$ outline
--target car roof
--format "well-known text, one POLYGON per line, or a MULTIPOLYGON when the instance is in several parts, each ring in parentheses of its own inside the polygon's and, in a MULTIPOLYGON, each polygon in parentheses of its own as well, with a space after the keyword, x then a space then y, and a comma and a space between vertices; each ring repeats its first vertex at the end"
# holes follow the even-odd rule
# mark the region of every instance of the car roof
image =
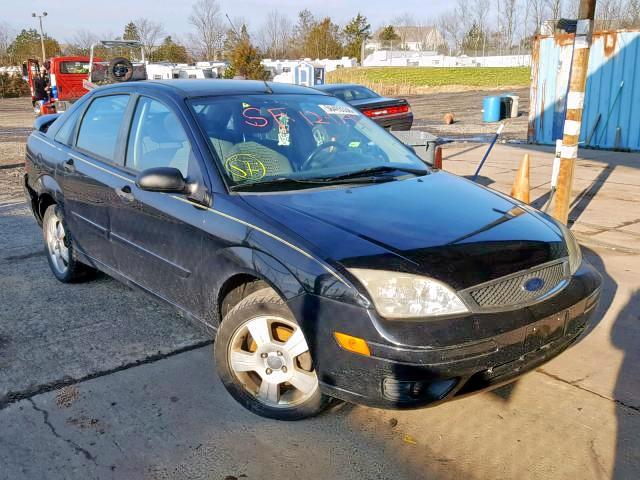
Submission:
POLYGON ((362 88, 368 88, 364 86, 365 85, 350 83, 338 83, 334 84, 331 84, 317 85, 313 88, 315 88, 322 91, 328 91, 341 88, 355 88, 353 87, 362 88))
POLYGON ((108 88, 131 91, 157 89, 158 91, 169 92, 180 97, 187 98, 226 95, 233 95, 266 94, 272 93, 279 94, 323 94, 314 89, 297 85, 251 80, 196 79, 173 79, 171 80, 150 80, 112 84, 102 88, 108 88))

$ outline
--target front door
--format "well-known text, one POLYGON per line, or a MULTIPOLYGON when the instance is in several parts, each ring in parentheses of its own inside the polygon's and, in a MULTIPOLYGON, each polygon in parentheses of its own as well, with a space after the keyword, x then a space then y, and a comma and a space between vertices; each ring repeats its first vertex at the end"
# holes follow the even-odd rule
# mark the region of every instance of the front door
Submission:
MULTIPOLYGON (((189 202, 184 195, 145 191, 130 182, 123 181, 120 186, 118 202, 111 209, 111 236, 119 269, 122 273, 141 286, 191 313, 198 314, 201 298, 199 292, 202 287, 197 270, 202 261, 202 252, 204 237, 200 228, 207 211, 189 202)), ((160 101, 142 95, 137 101, 129 132, 125 163, 125 167, 133 180, 139 172, 156 167, 176 167, 190 183, 196 183, 204 187, 202 171, 192 148, 193 143, 179 114, 160 101)))

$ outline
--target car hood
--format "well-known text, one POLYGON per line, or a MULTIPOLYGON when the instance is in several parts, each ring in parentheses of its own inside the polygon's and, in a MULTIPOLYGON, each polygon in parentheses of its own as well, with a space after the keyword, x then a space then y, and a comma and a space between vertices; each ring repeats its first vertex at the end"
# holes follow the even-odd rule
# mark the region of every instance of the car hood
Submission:
POLYGON ((315 253, 329 263, 347 268, 366 268, 406 272, 429 276, 461 289, 567 256, 565 244, 557 227, 537 214, 529 213, 510 199, 462 178, 440 171, 421 177, 375 184, 274 193, 243 195, 244 200, 257 210, 315 247, 315 253))

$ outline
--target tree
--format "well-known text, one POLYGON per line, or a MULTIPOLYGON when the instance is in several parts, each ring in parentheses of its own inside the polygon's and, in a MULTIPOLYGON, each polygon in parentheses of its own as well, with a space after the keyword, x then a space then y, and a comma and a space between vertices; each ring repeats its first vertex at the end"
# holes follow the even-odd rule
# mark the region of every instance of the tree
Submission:
POLYGON ((138 39, 142 45, 143 50, 146 58, 150 58, 154 49, 162 35, 164 35, 164 30, 162 24, 155 22, 143 17, 142 17, 135 20, 135 25, 138 35, 138 39))
POLYGON ((192 7, 192 12, 189 18, 189 22, 194 28, 195 32, 191 37, 196 49, 201 57, 207 60, 216 60, 218 53, 222 48, 224 37, 224 28, 221 16, 220 6, 216 0, 198 0, 192 7))
MULTIPOLYGON (((40 34, 34 29, 23 29, 16 37, 9 46, 7 50, 8 55, 12 63, 20 63, 28 58, 40 58, 41 54, 40 34)), ((59 43, 54 39, 45 34, 44 37, 45 50, 48 57, 60 55, 61 51, 59 43)))
POLYGON ((383 41, 396 41, 400 40, 400 36, 396 33, 394 28, 392 25, 388 25, 383 28, 379 35, 379 39, 383 41))
POLYGON ((226 59, 230 59, 240 42, 245 40, 250 42, 250 38, 248 32, 248 30, 245 23, 234 22, 237 24, 241 24, 240 32, 237 32, 234 27, 227 29, 226 35, 223 46, 224 56, 226 59))
POLYGON ((640 27, 640 0, 628 0, 624 14, 624 28, 636 28, 640 27))
POLYGON ((15 32, 13 28, 6 22, 0 22, 0 65, 5 64, 9 64, 8 54, 8 50, 10 45, 12 41, 15 36, 15 32))
POLYGON ((262 49, 269 58, 286 58, 290 50, 290 45, 293 35, 293 25, 290 19, 286 16, 281 14, 276 10, 272 10, 267 16, 264 24, 258 34, 258 42, 262 49))
POLYGON ((125 25, 124 33, 122 37, 123 40, 140 41, 140 36, 136 24, 132 21, 131 21, 125 25))
POLYGON ((291 43, 291 52, 293 57, 302 57, 307 56, 305 50, 305 45, 308 37, 311 31, 318 23, 311 11, 306 8, 298 13, 298 19, 293 32, 293 37, 291 43))
POLYGON ((186 47, 174 41, 171 36, 166 36, 158 48, 154 50, 150 57, 152 61, 165 61, 173 63, 189 63, 191 59, 187 51, 186 47))
POLYGON ((84 56, 89 55, 91 46, 99 40, 98 36, 90 30, 83 29, 76 32, 72 39, 67 41, 68 47, 67 49, 70 54, 77 55, 82 55, 84 56))
POLYGON ((252 44, 248 36, 241 37, 231 54, 230 61, 230 67, 225 73, 225 78, 232 78, 235 76, 240 76, 246 79, 264 80, 267 78, 267 74, 261 63, 261 59, 258 50, 252 44))
POLYGON ((356 57, 358 61, 362 62, 361 54, 363 45, 366 40, 371 37, 371 27, 366 18, 358 12, 357 16, 350 20, 343 30, 343 34, 345 42, 344 54, 350 57, 356 57))
POLYGON ((340 40, 340 28, 327 17, 315 24, 310 30, 304 43, 304 51, 306 57, 321 58, 339 58, 342 54, 342 44, 340 40))
POLYGON ((479 49, 486 41, 485 34, 478 25, 479 24, 474 23, 471 28, 467 33, 464 38, 462 42, 462 47, 463 51, 471 53, 476 53, 479 49))

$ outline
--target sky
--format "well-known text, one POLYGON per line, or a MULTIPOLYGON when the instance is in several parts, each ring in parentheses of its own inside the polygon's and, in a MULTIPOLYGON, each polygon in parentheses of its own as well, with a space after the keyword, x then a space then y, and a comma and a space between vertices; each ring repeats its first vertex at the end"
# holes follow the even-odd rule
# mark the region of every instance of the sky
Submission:
MULTIPOLYGON (((182 37, 190 31, 188 20, 193 0, 112 0, 102 1, 80 0, 0 0, 2 4, 0 21, 6 22, 16 29, 37 27, 37 19, 32 18, 30 14, 45 11, 49 14, 43 21, 45 32, 62 42, 72 39, 75 31, 85 29, 101 34, 121 35, 125 24, 131 19, 146 17, 163 24, 167 33, 182 37)), ((266 14, 274 9, 288 15, 294 20, 298 11, 307 7, 318 17, 331 16, 334 21, 343 24, 359 12, 366 16, 374 29, 407 11, 419 19, 435 22, 435 17, 453 4, 453 0, 402 0, 398 3, 391 0, 322 0, 318 1, 296 0, 219 0, 223 13, 227 13, 231 18, 242 17, 248 22, 250 31, 259 29, 266 14)))

